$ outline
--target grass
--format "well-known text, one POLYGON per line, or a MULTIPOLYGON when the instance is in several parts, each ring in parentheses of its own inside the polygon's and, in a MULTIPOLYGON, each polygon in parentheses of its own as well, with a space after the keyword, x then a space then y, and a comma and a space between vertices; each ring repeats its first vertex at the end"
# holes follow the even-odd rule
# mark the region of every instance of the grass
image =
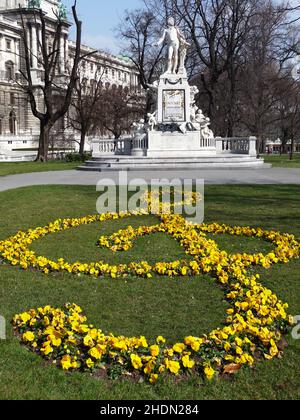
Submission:
MULTIPOLYGON (((165 379, 153 386, 125 381, 103 381, 94 379, 88 374, 67 374, 53 366, 46 365, 41 358, 27 351, 12 334, 9 322, 14 314, 29 308, 47 304, 60 306, 69 301, 75 302, 83 307, 90 321, 107 332, 134 335, 145 334, 150 340, 161 334, 165 335, 170 343, 179 340, 190 334, 200 335, 222 324, 226 308, 221 289, 207 276, 176 279, 156 278, 149 280, 131 278, 126 280, 97 279, 61 274, 45 276, 37 272, 26 272, 3 264, 0 268, 0 314, 6 317, 8 338, 0 343, 0 399, 9 399, 300 399, 300 342, 288 338, 289 346, 283 359, 260 363, 253 369, 243 370, 230 381, 223 380, 213 384, 204 384, 200 378, 191 378, 187 381, 176 382, 171 378, 165 379)), ((206 190, 206 222, 216 221, 231 224, 260 226, 294 233, 300 238, 300 186, 208 186, 206 190)), ((94 187, 60 186, 42 186, 8 191, 0 194, 0 240, 20 229, 39 226, 61 217, 75 217, 95 212, 96 194, 94 187)), ((123 261, 147 259, 151 262, 158 260, 171 260, 183 257, 183 252, 179 245, 170 237, 158 234, 138 239, 133 249, 128 252, 116 255, 94 246, 99 236, 129 225, 152 224, 156 222, 155 218, 148 217, 90 225, 48 236, 34 243, 34 248, 42 254, 52 257, 62 256, 72 261, 77 259, 88 260, 104 258, 110 261, 123 261)), ((290 312, 295 315, 300 313, 300 285, 299 278, 300 260, 281 266, 276 266, 269 270, 261 270, 263 284, 272 289, 282 299, 290 303, 290 312)), ((254 252, 261 250, 266 253, 271 246, 257 239, 235 238, 219 235, 213 238, 225 249, 231 252, 243 251, 254 252)))
POLYGON ((266 163, 271 163, 276 169, 276 167, 281 168, 300 168, 300 155, 299 153, 294 155, 292 160, 290 160, 290 156, 289 154, 279 155, 263 155, 264 158, 266 163))
POLYGON ((57 171, 66 170, 70 170, 74 169, 79 166, 78 162, 51 161, 50 161, 46 163, 38 162, 24 162, 12 163, 0 162, 0 177, 3 176, 19 174, 39 172, 57 171))

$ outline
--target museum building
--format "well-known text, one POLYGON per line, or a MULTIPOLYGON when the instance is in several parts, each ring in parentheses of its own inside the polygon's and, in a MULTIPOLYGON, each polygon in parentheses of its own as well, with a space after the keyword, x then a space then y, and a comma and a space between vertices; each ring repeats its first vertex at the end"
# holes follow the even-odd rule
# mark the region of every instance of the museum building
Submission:
MULTIPOLYGON (((33 81, 37 85, 42 85, 43 71, 38 59, 41 30, 36 18, 36 7, 42 8, 47 18, 47 31, 54 34, 56 17, 60 13, 65 11, 64 7, 60 1, 54 0, 0 0, 0 156, 11 155, 23 155, 27 151, 34 150, 38 146, 39 120, 33 116, 28 98, 24 90, 25 82, 20 70, 25 71, 22 36, 23 30, 19 5, 22 9, 22 14, 26 23, 27 40, 31 51, 31 64, 33 81)), ((118 57, 102 51, 98 51, 91 55, 88 55, 81 64, 81 72, 84 78, 92 81, 97 70, 102 72, 104 85, 127 87, 131 89, 138 89, 139 81, 139 75, 133 64, 125 57, 118 57)), ((60 48, 61 54, 59 62, 59 72, 62 77, 66 75, 68 67, 72 62, 75 50, 75 43, 69 39, 70 23, 65 18, 60 41, 60 48)), ((61 136, 65 133, 65 122, 63 119, 58 125, 61 136)), ((82 45, 82 55, 93 52, 92 48, 82 45)), ((68 140, 72 133, 68 132, 68 140)), ((43 107, 42 101, 38 106, 43 107)), ((77 143, 73 142, 75 148, 77 143)))

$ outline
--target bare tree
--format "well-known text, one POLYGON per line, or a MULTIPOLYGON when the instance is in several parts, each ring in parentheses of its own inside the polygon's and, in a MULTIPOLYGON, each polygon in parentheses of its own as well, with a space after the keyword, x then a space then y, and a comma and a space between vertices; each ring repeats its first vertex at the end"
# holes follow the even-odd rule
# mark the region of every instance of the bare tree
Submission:
POLYGON ((149 86, 154 80, 158 78, 161 73, 163 60, 162 51, 163 47, 158 51, 151 47, 157 37, 160 27, 157 23, 157 19, 155 15, 152 11, 138 9, 133 11, 126 11, 125 16, 117 29, 118 33, 125 43, 125 53, 131 60, 139 71, 141 85, 148 93, 146 103, 145 115, 151 110, 152 102, 151 94, 148 90, 149 86))
MULTIPOLYGON (((200 91, 197 99, 198 105, 208 113, 212 120, 213 129, 229 137, 238 133, 243 135, 254 134, 259 138, 260 151, 264 151, 264 142, 267 135, 281 130, 278 125, 280 120, 278 109, 279 103, 283 101, 281 82, 287 78, 287 68, 294 57, 300 54, 299 29, 295 25, 298 21, 300 6, 295 6, 288 0, 166 0, 144 0, 144 11, 139 9, 139 17, 144 13, 154 17, 149 27, 156 36, 168 16, 173 15, 191 45, 188 51, 187 61, 188 73, 193 84, 197 84, 200 91)), ((141 49, 131 47, 141 45, 136 34, 143 32, 136 25, 124 40, 130 42, 127 47, 135 52, 137 57, 145 57, 136 53, 141 49)), ((140 61, 139 72, 144 72, 145 66, 144 61, 140 61)), ((145 56, 151 53, 150 45, 146 51, 145 56)))
POLYGON ((90 81, 81 74, 80 70, 78 70, 78 79, 76 83, 72 100, 68 115, 68 120, 71 127, 76 131, 80 132, 79 153, 82 159, 84 158, 84 152, 85 148, 86 136, 91 133, 96 131, 100 124, 100 117, 98 113, 99 104, 104 94, 104 89, 102 81, 103 71, 96 70, 94 78, 90 81))
POLYGON ((100 125, 104 134, 108 132, 112 134, 117 141, 123 134, 131 132, 132 123, 138 119, 143 115, 142 103, 143 99, 140 94, 131 91, 127 88, 117 87, 114 85, 105 89, 101 97, 101 101, 98 102, 97 111, 99 113, 100 121, 100 125))
POLYGON ((293 156, 294 144, 296 136, 300 134, 300 83, 292 78, 288 74, 284 79, 282 79, 278 93, 276 110, 278 114, 277 124, 281 138, 281 153, 286 153, 286 149, 288 142, 291 142, 290 159, 292 160, 293 156))
POLYGON ((197 55, 200 68, 202 85, 208 97, 208 112, 213 121, 216 118, 218 98, 218 85, 223 78, 225 72, 228 80, 227 87, 227 135, 232 137, 236 120, 236 111, 237 79, 242 60, 243 51, 252 18, 255 13, 255 3, 248 0, 208 0, 197 2, 179 0, 175 2, 177 11, 182 20, 186 24, 191 36, 191 40, 197 55))
POLYGON ((47 161, 49 142, 49 134, 55 123, 67 113, 70 105, 74 88, 78 79, 77 71, 79 63, 82 58, 80 54, 81 43, 82 23, 77 17, 76 1, 72 8, 72 12, 76 28, 76 48, 72 68, 69 76, 64 83, 59 82, 57 76, 62 52, 61 42, 62 30, 66 20, 62 16, 58 15, 50 34, 49 31, 46 16, 42 10, 33 9, 36 24, 40 25, 41 31, 41 35, 38 39, 38 52, 35 58, 37 59, 43 74, 43 82, 38 86, 33 79, 31 63, 32 57, 35 53, 31 48, 29 44, 28 30, 25 12, 20 7, 20 12, 22 24, 22 39, 24 50, 25 69, 20 71, 26 82, 25 90, 28 95, 31 108, 33 114, 40 122, 39 150, 38 151, 37 160, 42 161, 47 161), (57 96, 61 97, 59 101, 54 100, 57 96))
POLYGON ((287 73, 286 65, 295 54, 293 51, 295 39, 293 32, 285 24, 288 18, 288 14, 286 8, 271 1, 267 2, 258 6, 254 21, 248 34, 247 41, 245 45, 245 59, 240 69, 239 80, 239 107, 241 111, 241 120, 244 126, 253 134, 258 138, 258 144, 260 152, 264 152, 264 144, 267 133, 275 135, 277 131, 278 111, 277 112, 278 104, 284 94, 284 89, 287 73))

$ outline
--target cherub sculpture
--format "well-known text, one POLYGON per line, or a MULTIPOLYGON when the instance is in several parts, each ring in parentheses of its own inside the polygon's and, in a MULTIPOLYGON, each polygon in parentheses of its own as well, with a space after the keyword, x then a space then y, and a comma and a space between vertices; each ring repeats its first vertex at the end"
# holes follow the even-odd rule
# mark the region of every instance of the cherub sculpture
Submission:
POLYGON ((157 121, 156 116, 156 112, 152 113, 154 114, 148 113, 147 115, 148 119, 148 123, 149 131, 153 131, 158 122, 157 121))

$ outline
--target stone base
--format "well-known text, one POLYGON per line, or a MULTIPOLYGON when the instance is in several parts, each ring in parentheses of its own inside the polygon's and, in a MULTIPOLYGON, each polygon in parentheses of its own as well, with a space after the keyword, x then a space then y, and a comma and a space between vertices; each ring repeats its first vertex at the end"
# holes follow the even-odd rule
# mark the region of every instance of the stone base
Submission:
POLYGON ((148 142, 147 157, 155 158, 158 157, 189 157, 191 158, 207 156, 216 156, 215 139, 205 140, 201 138, 200 132, 188 132, 184 134, 176 132, 177 133, 154 131, 148 133, 148 142))
POLYGON ((191 88, 188 82, 186 75, 182 74, 172 74, 166 73, 160 77, 158 89, 158 100, 157 119, 159 124, 164 123, 166 124, 175 122, 181 124, 185 122, 190 122, 191 116, 191 88), (180 101, 178 103, 178 99, 172 99, 173 94, 177 94, 179 94, 180 101))
POLYGON ((224 154, 217 155, 215 156, 190 157, 190 158, 181 156, 180 158, 172 157, 158 157, 154 158, 146 157, 120 156, 95 158, 90 161, 85 162, 84 166, 79 167, 78 170, 91 171, 97 171, 101 172, 110 171, 158 171, 173 170, 175 171, 184 170, 217 169, 264 169, 271 168, 271 164, 265 164, 263 159, 258 159, 248 155, 224 154))

